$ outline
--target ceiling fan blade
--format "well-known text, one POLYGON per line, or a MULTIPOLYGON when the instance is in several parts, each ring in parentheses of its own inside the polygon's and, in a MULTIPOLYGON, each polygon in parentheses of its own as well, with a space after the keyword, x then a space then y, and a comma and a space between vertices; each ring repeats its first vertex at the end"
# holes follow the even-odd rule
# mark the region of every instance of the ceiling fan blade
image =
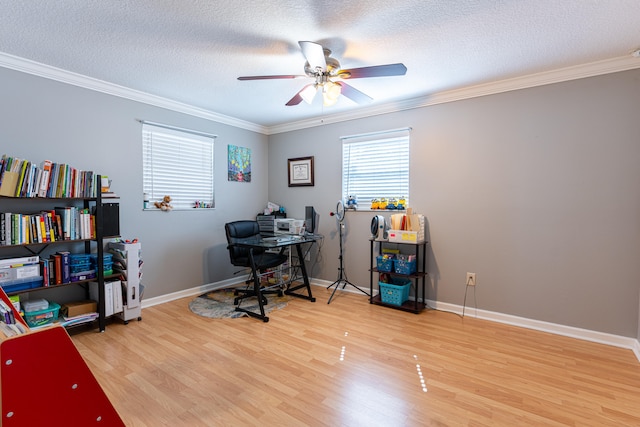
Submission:
POLYGON ((308 41, 299 41, 300 46, 303 54, 307 60, 309 64, 311 69, 320 68, 323 72, 326 71, 326 62, 325 57, 324 50, 322 46, 316 43, 308 41))
POLYGON ((395 64, 390 64, 357 68, 342 70, 338 71, 337 76, 344 79, 353 78, 382 77, 385 76, 397 76, 406 74, 407 68, 401 63, 397 63, 395 64))
POLYGON ((335 82, 336 84, 341 86, 341 94, 359 104, 364 104, 372 102, 373 98, 370 97, 362 92, 347 84, 343 82, 335 82))
POLYGON ((238 80, 244 81, 249 80, 257 80, 278 79, 287 79, 304 78, 308 78, 308 76, 304 75, 268 75, 266 76, 246 76, 238 77, 238 80))
POLYGON ((285 104, 287 106, 294 106, 299 104, 303 101, 303 97, 301 95, 302 92, 310 86, 314 86, 314 84, 308 84, 303 87, 296 95, 285 104))

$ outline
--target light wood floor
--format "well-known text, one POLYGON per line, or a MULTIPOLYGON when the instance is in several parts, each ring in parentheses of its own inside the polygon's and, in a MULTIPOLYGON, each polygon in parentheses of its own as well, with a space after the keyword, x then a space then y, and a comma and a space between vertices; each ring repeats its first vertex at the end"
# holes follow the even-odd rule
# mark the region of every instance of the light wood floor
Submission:
POLYGON ((293 299, 286 308, 272 313, 268 324, 251 318, 216 320, 197 316, 187 309, 190 298, 144 309, 142 322, 109 324, 105 333, 85 332, 71 337, 127 426, 352 426, 640 426, 640 364, 631 351, 431 310, 416 315, 369 304, 364 295, 337 293, 329 306, 326 302, 330 294, 323 288, 313 287, 317 303, 293 299))

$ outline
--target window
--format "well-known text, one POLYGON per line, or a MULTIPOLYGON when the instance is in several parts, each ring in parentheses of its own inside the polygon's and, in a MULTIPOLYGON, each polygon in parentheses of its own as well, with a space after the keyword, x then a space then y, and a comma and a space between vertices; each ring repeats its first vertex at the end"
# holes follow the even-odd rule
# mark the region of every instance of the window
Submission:
POLYGON ((171 196, 171 204, 174 209, 191 209, 195 207, 214 207, 214 144, 215 136, 197 132, 162 125, 143 122, 142 130, 143 152, 143 191, 145 195, 145 201, 149 201, 148 209, 156 209, 152 203, 162 200, 165 195, 171 196))
POLYGON ((401 129, 375 133, 342 137, 343 149, 343 197, 345 201, 351 196, 357 196, 358 204, 362 207, 368 207, 373 199, 405 198, 407 205, 409 201, 409 129, 401 129))

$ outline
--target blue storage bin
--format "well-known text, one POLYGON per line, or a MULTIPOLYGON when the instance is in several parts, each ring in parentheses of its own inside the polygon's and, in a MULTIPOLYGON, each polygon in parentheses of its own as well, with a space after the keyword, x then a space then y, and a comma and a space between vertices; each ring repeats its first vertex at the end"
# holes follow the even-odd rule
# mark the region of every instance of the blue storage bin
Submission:
MULTIPOLYGON (((103 269, 105 272, 113 269, 113 255, 109 253, 105 253, 104 255, 103 253, 103 269)), ((91 269, 96 270, 97 270, 97 254, 92 254, 90 255, 91 265, 91 269)))
POLYGON ((383 303, 400 306, 408 300, 410 291, 411 284, 411 280, 393 278, 391 283, 379 282, 380 294, 381 300, 383 303))
POLYGON ((90 256, 87 254, 70 254, 70 266, 79 265, 89 264, 90 262, 90 256))
POLYGON ((96 273, 95 270, 89 270, 85 271, 77 272, 72 272, 70 276, 70 281, 73 282, 92 279, 96 277, 96 273))
POLYGON ((38 277, 33 277, 18 279, 10 281, 4 282, 1 285, 2 289, 7 293, 10 293, 35 288, 42 287, 43 281, 43 277, 37 276, 38 277))
POLYGON ((89 262, 82 262, 84 263, 79 263, 71 264, 70 266, 70 270, 71 274, 76 274, 80 272, 86 271, 91 269, 91 263, 89 262))
POLYGON ((396 273, 408 275, 412 274, 416 272, 416 260, 414 259, 410 261, 405 260, 400 258, 394 260, 394 268, 396 273))
POLYGON ((380 255, 377 258, 377 270, 380 272, 392 272, 393 270, 393 259, 391 258, 384 258, 384 256, 380 255))

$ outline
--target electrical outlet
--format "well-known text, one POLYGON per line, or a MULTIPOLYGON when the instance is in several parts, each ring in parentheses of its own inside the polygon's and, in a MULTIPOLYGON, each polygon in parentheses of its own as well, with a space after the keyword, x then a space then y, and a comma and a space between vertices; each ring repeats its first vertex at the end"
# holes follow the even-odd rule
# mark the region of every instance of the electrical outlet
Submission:
POLYGON ((476 273, 467 272, 466 277, 466 285, 469 286, 475 286, 476 284, 476 273))

